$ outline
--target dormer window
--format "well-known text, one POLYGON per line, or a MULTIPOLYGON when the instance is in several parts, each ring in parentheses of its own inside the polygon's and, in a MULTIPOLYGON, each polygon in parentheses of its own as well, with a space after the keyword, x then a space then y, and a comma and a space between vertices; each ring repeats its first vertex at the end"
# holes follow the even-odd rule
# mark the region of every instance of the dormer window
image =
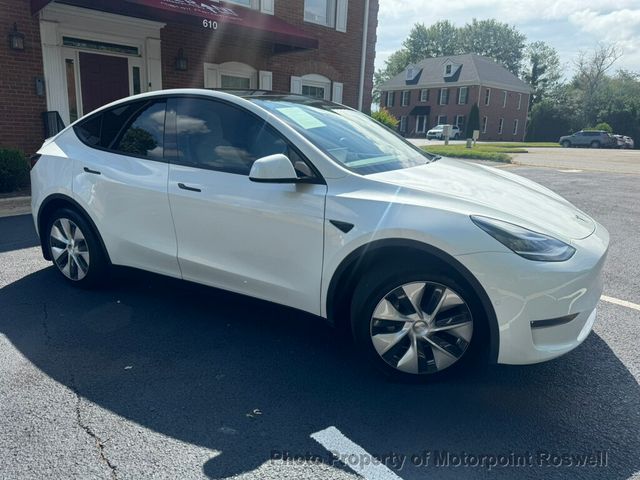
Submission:
POLYGON ((408 67, 406 75, 406 80, 410 81, 414 79, 415 77, 415 71, 414 67, 410 66, 411 67, 408 67))
POLYGON ((450 75, 452 72, 452 66, 451 64, 447 64, 445 68, 445 73, 446 75, 450 75))

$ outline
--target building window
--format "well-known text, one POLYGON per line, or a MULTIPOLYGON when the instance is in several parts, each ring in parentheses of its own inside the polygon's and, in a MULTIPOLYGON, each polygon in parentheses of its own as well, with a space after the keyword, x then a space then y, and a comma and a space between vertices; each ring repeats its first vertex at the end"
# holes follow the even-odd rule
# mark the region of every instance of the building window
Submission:
POLYGON ((425 115, 418 115, 416 118, 416 133, 425 133, 428 120, 427 121, 428 117, 425 115))
POLYGON ((320 99, 325 99, 326 89, 323 87, 311 85, 306 85, 302 84, 302 95, 303 95, 320 99))
POLYGON ((465 123, 465 116, 463 115, 457 115, 456 118, 456 126, 461 130, 459 131, 463 131, 465 123))
POLYGON ((487 88, 485 92, 485 98, 484 105, 489 107, 491 94, 491 89, 487 88))
POLYGON ((447 88, 441 88, 440 91, 440 95, 439 104, 442 105, 447 105, 449 102, 449 89, 447 88))
POLYGON ((420 95, 420 101, 423 102, 427 102, 429 99, 429 89, 422 89, 420 95))
POLYGON ((407 129, 407 117, 405 116, 401 116, 400 119, 399 128, 401 133, 406 133, 407 129))
POLYGON ((329 78, 316 74, 309 74, 301 77, 301 91, 302 95, 309 96, 315 98, 327 100, 331 100, 331 81, 329 78))
POLYGON ((217 64, 204 63, 204 88, 239 89, 253 89, 258 87, 258 71, 250 65, 238 62, 225 62, 227 63, 217 64))
POLYGON ((522 94, 520 94, 522 93, 518 94, 518 104, 517 109, 519 110, 521 109, 522 99, 522 94))
POLYGON ((506 108, 507 102, 508 93, 507 91, 503 91, 503 108, 506 108))
POLYGON ((447 64, 445 68, 445 73, 446 75, 450 75, 452 71, 452 66, 451 64, 447 64))
POLYGON ((447 121, 447 116, 445 115, 439 115, 437 118, 437 125, 445 125, 447 121))
POLYGON ((468 87, 460 87, 459 92, 458 104, 465 104, 467 103, 468 95, 468 87))
POLYGON ((488 118, 486 115, 484 118, 483 116, 482 127, 482 133, 486 133, 487 130, 488 118))
POLYGON ((387 103, 386 101, 387 107, 393 107, 395 102, 395 92, 391 91, 389 92, 387 92, 387 103))
POLYGON ((402 106, 408 106, 410 103, 410 91, 403 91, 402 94, 402 106))
POLYGON ((336 0, 304 0, 304 20, 313 23, 329 27, 335 27, 336 11, 336 0))
POLYGON ((515 119, 514 122, 513 131, 513 135, 517 135, 518 131, 518 119, 515 119))
POLYGON ((502 134, 503 133, 504 119, 505 118, 501 118, 499 119, 498 134, 502 134))

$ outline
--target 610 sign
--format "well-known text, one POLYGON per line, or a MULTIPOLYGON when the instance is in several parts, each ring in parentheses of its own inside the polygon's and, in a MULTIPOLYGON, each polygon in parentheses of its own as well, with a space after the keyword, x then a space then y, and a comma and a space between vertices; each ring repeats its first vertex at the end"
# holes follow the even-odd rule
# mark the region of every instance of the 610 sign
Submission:
POLYGON ((202 24, 204 28, 207 28, 215 30, 218 28, 218 22, 216 21, 211 20, 207 19, 203 19, 202 24))

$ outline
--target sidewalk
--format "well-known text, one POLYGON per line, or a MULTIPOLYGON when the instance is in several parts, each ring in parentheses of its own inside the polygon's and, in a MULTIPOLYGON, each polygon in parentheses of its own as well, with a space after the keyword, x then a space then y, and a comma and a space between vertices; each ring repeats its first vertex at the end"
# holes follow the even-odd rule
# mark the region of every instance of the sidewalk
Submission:
POLYGON ((10 216, 21 215, 31 213, 31 196, 21 196, 19 197, 0 198, 0 217, 6 217, 10 216))

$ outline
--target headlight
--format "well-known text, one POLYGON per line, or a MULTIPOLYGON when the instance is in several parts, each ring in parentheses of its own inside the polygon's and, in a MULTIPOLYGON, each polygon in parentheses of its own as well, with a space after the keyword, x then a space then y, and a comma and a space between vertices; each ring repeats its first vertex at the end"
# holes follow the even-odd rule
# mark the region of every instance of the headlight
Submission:
POLYGON ((558 262, 566 261, 572 257, 576 250, 571 246, 555 238, 506 222, 486 217, 478 216, 471 216, 471 220, 478 226, 508 248, 524 258, 535 261, 558 262))

